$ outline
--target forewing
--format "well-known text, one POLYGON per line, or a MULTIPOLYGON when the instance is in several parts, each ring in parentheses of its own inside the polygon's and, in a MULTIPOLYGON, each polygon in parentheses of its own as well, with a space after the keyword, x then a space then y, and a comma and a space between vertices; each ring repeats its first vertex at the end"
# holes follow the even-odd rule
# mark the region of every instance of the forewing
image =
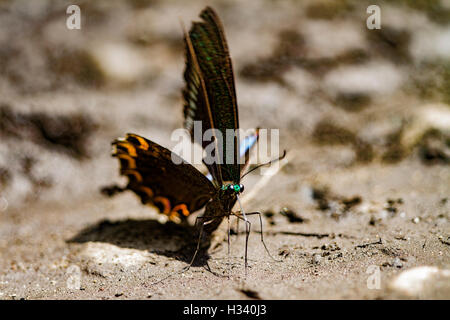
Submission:
MULTIPOLYGON (((238 137, 226 142, 226 129, 239 129, 238 113, 233 73, 231 60, 221 22, 213 9, 207 7, 200 14, 202 21, 193 23, 188 35, 188 39, 185 39, 186 45, 186 63, 185 74, 186 86, 184 90, 185 105, 184 109, 185 119, 185 126, 190 132, 194 140, 193 121, 202 121, 202 134, 208 129, 214 128, 221 132, 223 140, 218 146, 218 154, 222 155, 221 165, 214 168, 208 167, 215 180, 239 182, 239 154, 238 137), (220 170, 219 174, 215 171, 220 170)), ((204 148, 211 142, 198 141, 204 148)))

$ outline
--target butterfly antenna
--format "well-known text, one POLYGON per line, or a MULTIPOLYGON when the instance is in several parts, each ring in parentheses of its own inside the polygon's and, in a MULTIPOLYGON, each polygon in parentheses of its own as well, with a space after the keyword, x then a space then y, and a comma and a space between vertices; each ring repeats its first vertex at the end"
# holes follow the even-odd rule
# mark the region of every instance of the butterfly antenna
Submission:
POLYGON ((242 179, 248 174, 252 172, 261 167, 272 164, 285 158, 286 154, 286 150, 284 150, 283 153, 283 155, 276 159, 273 159, 265 163, 257 165, 257 166, 251 169, 241 176, 241 180, 242 179))

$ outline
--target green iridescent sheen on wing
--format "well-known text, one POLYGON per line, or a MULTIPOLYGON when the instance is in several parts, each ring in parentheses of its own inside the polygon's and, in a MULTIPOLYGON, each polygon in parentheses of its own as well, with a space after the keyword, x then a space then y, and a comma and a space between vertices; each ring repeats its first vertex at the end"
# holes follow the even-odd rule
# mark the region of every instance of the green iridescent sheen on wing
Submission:
MULTIPOLYGON (((227 44, 221 23, 216 13, 208 7, 201 12, 202 22, 194 22, 189 32, 189 37, 197 59, 205 85, 214 127, 222 133, 223 143, 218 146, 223 156, 223 163, 220 167, 222 181, 218 181, 220 185, 224 181, 231 181, 238 183, 240 178, 238 146, 238 138, 234 139, 233 143, 226 144, 226 129, 239 129, 237 104, 232 66, 227 44), (227 158, 233 163, 226 164, 227 158)), ((193 121, 198 120, 202 121, 204 131, 212 127, 207 115, 207 105, 202 97, 198 86, 193 84, 195 76, 195 69, 192 65, 192 59, 188 52, 185 72, 186 86, 184 91, 185 105, 184 113, 186 120, 186 128, 191 129, 193 121)), ((217 179, 217 175, 212 172, 213 178, 217 179)))

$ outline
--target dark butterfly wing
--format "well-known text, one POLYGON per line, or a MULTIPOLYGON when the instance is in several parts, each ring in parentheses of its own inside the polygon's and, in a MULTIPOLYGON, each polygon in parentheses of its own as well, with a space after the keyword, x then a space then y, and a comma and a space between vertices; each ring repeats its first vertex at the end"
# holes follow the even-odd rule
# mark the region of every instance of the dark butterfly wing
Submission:
MULTIPOLYGON (((193 121, 202 121, 202 135, 207 130, 213 128, 221 132, 223 139, 217 143, 218 155, 222 155, 222 164, 208 167, 214 179, 220 184, 224 181, 239 182, 240 174, 238 136, 234 137, 233 141, 226 141, 226 129, 239 129, 237 104, 232 65, 222 25, 216 13, 209 6, 199 14, 203 21, 199 22, 194 22, 188 34, 185 38, 186 46, 186 64, 184 76, 186 81, 186 86, 183 92, 185 103, 184 111, 185 119, 185 126, 190 132, 194 140, 193 121)), ((211 142, 198 141, 204 148, 211 142)))
MULTIPOLYGON (((184 127, 189 130, 192 141, 197 142, 205 149, 211 142, 203 139, 203 135, 205 131, 214 128, 214 123, 208 96, 204 79, 197 60, 196 55, 189 37, 185 34, 186 56, 186 63, 184 75, 186 85, 183 91, 183 95, 185 103, 184 108, 184 114, 185 118, 184 127), (200 121, 202 126, 200 132, 194 132, 194 121, 200 121)), ((204 162, 213 178, 213 183, 219 186, 221 185, 222 181, 220 166, 210 161, 204 162)))
POLYGON ((115 148, 112 155, 120 160, 121 174, 127 176, 129 180, 127 187, 138 195, 143 203, 155 205, 161 213, 168 215, 172 220, 177 221, 204 206, 211 198, 215 192, 214 186, 204 175, 190 164, 185 162, 178 156, 162 146, 135 134, 127 134, 125 139, 118 139, 113 142, 115 148), (173 160, 174 160, 181 164, 175 164, 173 160))

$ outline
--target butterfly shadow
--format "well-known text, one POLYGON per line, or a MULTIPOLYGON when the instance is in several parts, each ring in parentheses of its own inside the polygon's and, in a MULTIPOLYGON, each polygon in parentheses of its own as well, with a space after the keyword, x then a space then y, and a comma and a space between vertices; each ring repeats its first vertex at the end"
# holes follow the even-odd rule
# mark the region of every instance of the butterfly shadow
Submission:
MULTIPOLYGON (((143 250, 179 260, 190 264, 196 248, 198 239, 198 231, 196 227, 187 224, 183 225, 171 222, 163 223, 149 219, 145 220, 127 219, 128 220, 116 221, 103 220, 94 225, 87 227, 65 242, 70 243, 102 242, 115 245, 119 247, 132 249, 143 250)), ((209 256, 207 252, 211 241, 210 237, 204 237, 201 247, 192 266, 202 266, 209 270, 208 264, 209 256)))

